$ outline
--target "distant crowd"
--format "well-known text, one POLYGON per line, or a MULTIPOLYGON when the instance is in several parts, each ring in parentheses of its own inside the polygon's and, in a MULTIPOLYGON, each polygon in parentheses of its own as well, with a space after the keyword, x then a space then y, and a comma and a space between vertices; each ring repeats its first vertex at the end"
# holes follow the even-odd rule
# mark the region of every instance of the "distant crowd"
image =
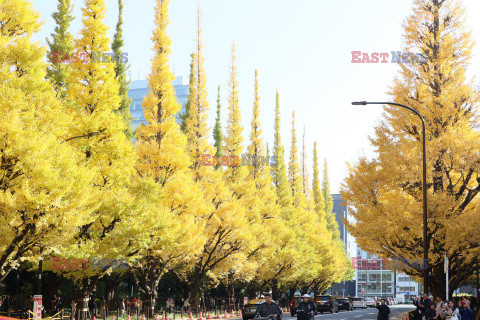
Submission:
POLYGON ((440 295, 431 300, 427 294, 423 294, 421 298, 415 298, 413 302, 417 310, 412 311, 414 320, 441 320, 445 319, 452 320, 480 320, 480 315, 478 302, 475 297, 463 297, 446 301, 444 297, 440 295))

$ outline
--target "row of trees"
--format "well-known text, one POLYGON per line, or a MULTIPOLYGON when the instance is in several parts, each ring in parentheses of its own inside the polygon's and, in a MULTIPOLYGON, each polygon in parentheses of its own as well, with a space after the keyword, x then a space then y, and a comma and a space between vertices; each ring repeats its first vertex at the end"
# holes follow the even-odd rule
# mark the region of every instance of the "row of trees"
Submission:
MULTIPOLYGON (((428 273, 431 293, 445 295, 445 282, 444 265, 445 255, 450 259, 449 297, 458 287, 472 280, 479 263, 480 241, 477 225, 479 221, 479 209, 480 176, 478 116, 479 92, 466 77, 473 44, 469 33, 464 26, 464 10, 459 0, 416 0, 413 12, 404 23, 405 53, 420 53, 427 58, 424 62, 400 65, 401 70, 389 92, 393 101, 413 107, 421 113, 426 123, 428 215, 428 246, 429 250, 428 273)), ((346 225, 362 248, 383 258, 395 258, 399 267, 415 279, 421 280, 425 263, 418 263, 423 261, 422 184, 422 126, 416 115, 397 107, 385 107, 384 120, 376 127, 375 136, 371 140, 377 154, 372 158, 362 157, 352 166, 343 187, 342 196, 355 210, 356 223, 346 225)))
MULTIPOLYGON (((45 49, 30 40, 32 35, 40 30, 39 17, 27 0, 0 0, 0 95, 0 231, 0 280, 23 261, 37 262, 43 260, 43 267, 74 281, 80 297, 87 297, 101 278, 109 278, 112 291, 126 273, 133 273, 142 291, 155 299, 157 285, 164 274, 170 270, 190 285, 193 302, 197 304, 202 290, 221 281, 232 289, 235 282, 253 282, 262 290, 271 289, 276 293, 286 288, 323 292, 329 285, 351 277, 351 266, 340 239, 332 208, 326 163, 321 187, 316 143, 313 150, 313 179, 310 185, 306 161, 307 149, 304 140, 300 156, 294 114, 292 118, 292 141, 287 172, 280 132, 280 107, 278 91, 275 109, 275 132, 273 152, 277 164, 271 167, 260 161, 255 166, 215 167, 202 165, 202 154, 240 156, 246 146, 253 159, 260 159, 269 154, 262 137, 257 71, 254 78, 255 89, 250 137, 245 144, 238 98, 238 84, 234 45, 230 69, 227 127, 224 134, 220 124, 221 106, 218 98, 216 126, 213 131, 215 146, 211 145, 207 120, 209 108, 199 14, 196 48, 192 56, 188 103, 179 125, 177 119, 180 108, 172 85, 173 75, 169 68, 170 40, 166 32, 168 21, 168 0, 157 0, 152 41, 154 56, 148 81, 150 90, 143 102, 144 115, 148 123, 137 128, 134 145, 129 112, 128 86, 123 63, 44 63, 45 49), (123 271, 110 265, 103 268, 52 268, 51 257, 74 259, 129 259, 129 268, 123 271)), ((119 0, 119 18, 113 43, 106 36, 107 27, 102 22, 106 10, 104 0, 84 0, 83 25, 78 39, 74 39, 69 30, 73 18, 70 0, 58 0, 58 10, 53 16, 57 25, 50 41, 47 56, 62 52, 69 56, 74 52, 87 54, 112 51, 120 56, 122 45, 122 2, 119 0)))

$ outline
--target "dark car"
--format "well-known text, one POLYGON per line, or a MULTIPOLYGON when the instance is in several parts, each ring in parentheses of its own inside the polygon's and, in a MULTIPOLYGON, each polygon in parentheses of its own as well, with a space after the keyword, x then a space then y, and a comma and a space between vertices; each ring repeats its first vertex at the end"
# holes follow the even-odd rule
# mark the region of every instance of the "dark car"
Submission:
POLYGON ((338 310, 342 310, 353 311, 353 306, 351 302, 351 301, 346 298, 340 298, 342 299, 337 299, 338 303, 338 310))
POLYGON ((256 300, 251 300, 249 303, 244 306, 242 310, 242 314, 243 320, 252 319, 255 317, 256 311, 258 306, 266 300, 262 299, 254 299, 256 300))
POLYGON ((325 311, 328 311, 332 313, 334 312, 338 313, 339 312, 339 308, 338 300, 334 297, 330 295, 324 295, 322 296, 317 296, 315 297, 315 301, 317 308, 318 311, 322 313, 325 311))

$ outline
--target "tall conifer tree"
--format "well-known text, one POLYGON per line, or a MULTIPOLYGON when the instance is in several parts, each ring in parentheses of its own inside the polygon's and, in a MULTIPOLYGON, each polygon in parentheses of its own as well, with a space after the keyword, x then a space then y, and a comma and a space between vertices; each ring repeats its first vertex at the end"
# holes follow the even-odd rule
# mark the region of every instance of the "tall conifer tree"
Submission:
POLYGON ((289 187, 284 156, 283 146, 282 144, 280 132, 280 105, 279 94, 277 90, 276 95, 275 117, 274 130, 274 137, 273 156, 276 164, 273 168, 272 173, 272 179, 275 186, 278 197, 279 204, 283 207, 286 207, 292 204, 291 201, 291 191, 289 187))
POLYGON ((155 299, 157 295, 156 288, 161 277, 167 270, 179 266, 192 258, 203 247, 202 222, 196 220, 197 213, 202 212, 203 200, 200 190, 194 182, 189 168, 191 162, 186 148, 187 144, 186 137, 181 131, 180 127, 176 122, 176 116, 181 107, 177 101, 172 83, 174 76, 170 70, 169 59, 171 48, 171 41, 166 31, 169 22, 168 15, 168 8, 169 0, 157 0, 155 15, 155 28, 153 32, 153 38, 155 56, 152 61, 152 69, 148 78, 149 86, 149 92, 143 103, 144 114, 148 124, 137 128, 138 136, 137 142, 139 158, 137 164, 137 171, 141 177, 149 177, 160 186, 164 196, 158 200, 156 206, 161 209, 162 219, 169 219, 170 229, 164 230, 160 229, 152 236, 154 240, 137 267, 138 272, 141 276, 141 289, 149 296, 155 299))
POLYGON ((58 0, 57 11, 51 15, 57 23, 53 33, 51 34, 52 40, 47 39, 49 49, 47 56, 51 63, 47 70, 47 78, 51 81, 54 86, 55 90, 59 93, 62 98, 65 97, 66 88, 70 70, 70 65, 66 62, 72 58, 73 51, 74 49, 73 38, 70 32, 70 25, 74 18, 72 15, 73 6, 71 4, 71 0, 58 0))
POLYGON ((124 132, 127 137, 130 141, 133 137, 133 130, 131 120, 130 110, 131 100, 128 96, 128 83, 126 79, 126 74, 127 68, 123 60, 123 54, 122 49, 124 44, 122 27, 123 23, 123 0, 118 0, 118 6, 119 10, 118 21, 116 27, 116 31, 114 36, 114 40, 112 44, 112 50, 115 56, 116 61, 115 64, 115 72, 117 80, 119 84, 119 95, 121 99, 120 106, 118 111, 122 116, 124 122, 125 128, 126 128, 124 132))
MULTIPOLYGON (((221 122, 221 111, 220 90, 220 86, 218 86, 217 106, 217 110, 213 135, 215 143, 214 145, 216 149, 215 157, 216 156, 220 160, 223 154, 223 136, 221 122)), ((220 167, 220 162, 217 166, 217 168, 220 167)))

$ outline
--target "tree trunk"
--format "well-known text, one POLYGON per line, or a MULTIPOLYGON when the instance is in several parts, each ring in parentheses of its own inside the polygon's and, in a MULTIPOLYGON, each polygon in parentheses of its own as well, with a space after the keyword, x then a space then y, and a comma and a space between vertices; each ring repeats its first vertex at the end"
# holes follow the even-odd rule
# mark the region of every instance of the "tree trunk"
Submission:
POLYGON ((280 298, 280 292, 278 284, 278 280, 276 279, 275 278, 272 282, 272 299, 278 302, 280 298))
POLYGON ((194 272, 192 276, 191 287, 192 309, 198 312, 200 307, 200 301, 202 290, 202 279, 203 277, 201 273, 200 267, 196 266, 194 272))
POLYGON ((79 284, 77 284, 77 294, 78 298, 77 309, 78 318, 75 319, 82 320, 87 320, 90 316, 90 312, 88 306, 89 294, 94 291, 96 284, 98 280, 98 276, 93 278, 87 278, 81 279, 79 284))
POLYGON ((42 287, 44 295, 43 299, 44 303, 47 313, 51 313, 52 311, 51 301, 53 297, 57 292, 60 286, 64 282, 64 278, 53 272, 45 271, 43 273, 43 278, 44 283, 42 287))
POLYGON ((113 273, 110 275, 108 275, 104 277, 105 283, 105 291, 104 296, 107 303, 108 308, 111 310, 113 309, 113 302, 115 291, 121 282, 125 277, 125 275, 117 273, 113 273))

